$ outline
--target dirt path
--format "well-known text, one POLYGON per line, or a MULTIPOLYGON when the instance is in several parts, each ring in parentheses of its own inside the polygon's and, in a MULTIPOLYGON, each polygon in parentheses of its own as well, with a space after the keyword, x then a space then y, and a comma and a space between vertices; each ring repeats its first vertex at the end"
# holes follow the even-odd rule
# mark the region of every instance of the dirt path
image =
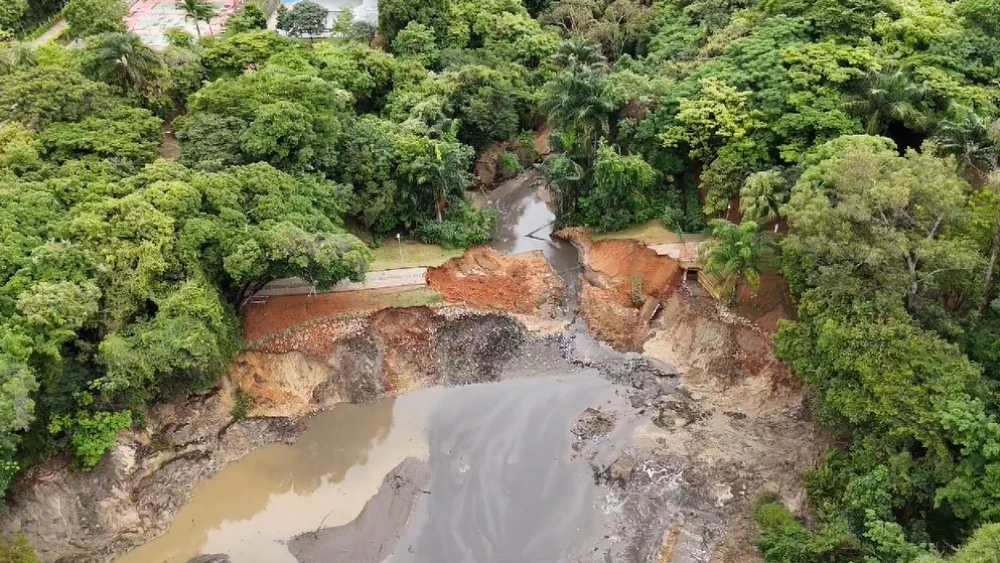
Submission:
POLYGON ((65 19, 61 19, 56 22, 44 33, 32 42, 32 46, 36 47, 49 42, 61 35, 63 31, 67 28, 68 24, 65 19))

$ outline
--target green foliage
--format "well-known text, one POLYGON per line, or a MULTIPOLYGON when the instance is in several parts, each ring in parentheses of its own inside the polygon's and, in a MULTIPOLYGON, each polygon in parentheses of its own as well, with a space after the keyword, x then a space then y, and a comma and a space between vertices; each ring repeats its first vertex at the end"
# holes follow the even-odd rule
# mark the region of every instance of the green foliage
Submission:
POLYGON ((602 146, 598 150, 594 166, 594 187, 581 202, 581 212, 583 217, 599 231, 612 231, 645 221, 656 216, 660 210, 654 203, 653 187, 657 185, 657 178, 654 169, 640 157, 632 155, 624 156, 610 147, 602 146))
POLYGON ((126 32, 123 20, 127 14, 127 7, 123 0, 69 0, 63 11, 63 16, 69 25, 68 33, 71 37, 80 38, 107 32, 126 32))
POLYGON ((0 30, 13 30, 18 24, 27 11, 28 7, 28 0, 5 0, 0 3, 0 30))
POLYGON ((89 116, 122 106, 121 100, 116 99, 108 86, 90 81, 78 73, 61 69, 39 67, 6 76, 0 77, 0 120, 18 122, 34 129, 43 129, 53 123, 79 121, 89 116))
POLYGON ((439 221, 427 221, 414 230, 414 236, 423 243, 435 244, 448 248, 466 248, 487 243, 491 237, 496 225, 496 216, 490 209, 475 210, 468 204, 462 204, 455 208, 439 221))
POLYGON ((323 33, 326 27, 327 10, 321 6, 308 0, 304 0, 294 4, 290 10, 283 5, 279 7, 277 18, 277 29, 281 30, 293 37, 306 36, 312 37, 323 33))
POLYGON ((125 108, 86 118, 80 122, 55 124, 44 131, 39 137, 50 159, 60 162, 93 156, 101 158, 113 158, 139 165, 151 162, 158 157, 161 140, 161 120, 151 115, 147 110, 135 108, 125 108))
POLYGON ((786 197, 785 187, 786 183, 784 176, 780 170, 773 169, 752 174, 747 178, 740 192, 740 208, 745 219, 762 224, 774 221, 779 218, 780 208, 786 197))
POLYGON ((319 77, 296 74, 288 69, 277 66, 269 66, 264 70, 210 83, 188 99, 189 114, 174 123, 182 146, 182 160, 192 165, 265 161, 283 169, 328 172, 337 164, 336 144, 341 132, 349 101, 348 93, 332 88, 319 77))
POLYGON ((814 533, 799 522, 792 515, 781 503, 768 501, 761 504, 754 513, 754 518, 763 536, 758 544, 767 563, 796 563, 847 562, 860 556, 861 550, 856 538, 840 524, 824 525, 819 533, 814 533))
POLYGON ((230 414, 235 421, 240 421, 245 419, 248 415, 250 409, 253 405, 253 396, 248 393, 241 388, 236 388, 233 398, 234 404, 230 414))
POLYGON ((301 48, 294 40, 266 30, 260 30, 208 38, 201 41, 203 49, 202 62, 210 78, 239 75, 248 70, 252 70, 261 66, 271 57, 279 53, 297 50, 301 48))
POLYGON ((218 8, 213 4, 207 0, 176 0, 175 7, 179 10, 184 13, 185 19, 194 22, 197 36, 201 39, 200 22, 206 22, 211 28, 211 20, 218 15, 218 8))
POLYGON ((194 47, 195 43, 195 37, 185 30, 181 28, 170 28, 163 32, 169 46, 188 49, 194 47))
POLYGON ((258 5, 251 3, 247 3, 244 7, 234 14, 226 21, 225 28, 226 34, 234 34, 257 30, 267 30, 267 17, 258 5))
POLYGON ((497 170, 500 172, 502 177, 507 178, 515 176, 524 170, 517 156, 514 154, 504 150, 499 155, 497 159, 497 170))
POLYGON ((396 36, 392 43, 393 50, 399 57, 415 60, 423 66, 429 68, 435 65, 439 57, 439 50, 435 42, 434 30, 429 27, 415 21, 407 24, 396 36))
POLYGON ((730 305, 735 305, 738 295, 739 284, 744 281, 754 292, 760 287, 760 272, 765 260, 766 242, 760 235, 759 225, 752 221, 745 221, 738 225, 723 219, 716 219, 710 223, 712 238, 708 244, 702 247, 704 258, 704 272, 720 279, 723 292, 728 293, 730 305))
POLYGON ((997 35, 1000 30, 1000 4, 995 0, 962 0, 957 2, 955 10, 956 14, 964 18, 970 25, 975 26, 981 29, 986 33, 992 35, 997 35))
POLYGON ((434 30, 435 37, 444 38, 448 33, 448 22, 449 4, 448 0, 384 0, 379 4, 378 15, 378 31, 388 44, 393 44, 397 34, 413 21, 434 30))
POLYGON ((38 559, 34 548, 28 541, 23 533, 17 533, 10 537, 0 537, 0 562, 7 563, 38 563, 38 559))
POLYGON ((114 445, 119 431, 128 428, 132 425, 132 416, 128 410, 117 412, 106 412, 102 411, 93 413, 81 411, 74 416, 66 415, 58 415, 52 418, 49 424, 49 431, 53 434, 63 433, 69 435, 77 459, 84 468, 93 468, 103 457, 104 453, 114 445))
POLYGON ((844 104, 845 109, 863 118, 866 132, 871 135, 882 134, 891 123, 896 122, 918 130, 924 128, 924 116, 920 108, 920 103, 926 95, 926 89, 920 84, 916 83, 901 69, 891 71, 871 71, 859 80, 854 93, 844 104))

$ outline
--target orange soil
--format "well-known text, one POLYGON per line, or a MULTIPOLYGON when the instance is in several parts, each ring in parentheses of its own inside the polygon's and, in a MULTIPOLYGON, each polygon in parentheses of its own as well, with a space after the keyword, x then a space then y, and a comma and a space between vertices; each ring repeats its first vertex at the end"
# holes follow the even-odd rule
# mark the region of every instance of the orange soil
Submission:
POLYGON ((760 289, 755 294, 748 286, 744 285, 738 290, 738 304, 732 308, 732 312, 753 322, 766 332, 773 333, 777 331, 779 320, 788 319, 794 319, 796 315, 796 308, 792 301, 787 283, 779 271, 771 269, 762 271, 760 289))
POLYGON ((429 269, 427 273, 427 284, 449 302, 461 302, 473 307, 503 310, 509 312, 529 314, 537 313, 549 304, 558 302, 562 285, 559 276, 539 251, 512 256, 503 255, 489 247, 478 247, 469 250, 461 257, 453 259, 440 267, 429 269))
POLYGON ((679 287, 683 272, 679 264, 671 258, 657 255, 655 251, 635 241, 623 239, 612 239, 592 241, 585 230, 580 228, 569 228, 559 231, 556 235, 571 241, 579 248, 587 269, 581 289, 581 315, 595 334, 619 350, 632 351, 641 351, 643 343, 649 338, 649 330, 645 321, 641 318, 638 305, 632 302, 633 280, 642 279, 642 293, 662 301, 670 297, 679 287))
POLYGON ((243 309, 242 324, 245 339, 249 344, 306 322, 333 317, 349 313, 377 310, 385 307, 387 303, 400 294, 406 288, 386 288, 378 289, 306 295, 272 296, 263 304, 249 304, 243 309))
POLYGON ((657 255, 655 251, 638 242, 625 239, 607 239, 599 241, 591 241, 585 230, 580 228, 569 228, 558 231, 556 235, 571 241, 582 250, 582 255, 588 269, 600 275, 606 283, 626 297, 631 298, 632 283, 636 276, 642 276, 642 290, 646 294, 662 300, 674 292, 679 285, 683 273, 679 264, 671 258, 657 255))

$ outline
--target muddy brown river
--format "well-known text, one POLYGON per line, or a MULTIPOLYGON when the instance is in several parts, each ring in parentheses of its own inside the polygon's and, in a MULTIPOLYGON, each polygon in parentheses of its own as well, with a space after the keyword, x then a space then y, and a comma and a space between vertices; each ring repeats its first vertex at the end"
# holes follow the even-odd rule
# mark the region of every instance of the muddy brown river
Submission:
MULTIPOLYGON (((401 530, 354 530, 348 534, 398 537, 395 549, 365 557, 368 561, 509 563, 529 561, 568 561, 573 549, 601 523, 591 469, 572 450, 571 424, 587 406, 619 401, 612 384, 594 373, 579 371, 561 375, 451 388, 435 388, 365 406, 343 405, 313 417, 308 430, 294 445, 269 445, 248 455, 197 487, 191 502, 180 511, 166 535, 117 559, 118 563, 184 563, 201 554, 227 554, 234 563, 296 563, 287 541, 302 532, 350 525, 368 501, 377 494, 385 476, 408 457, 425 462, 431 476, 424 492, 419 494, 407 525, 401 530)), ((300 561, 349 561, 319 543, 299 555, 300 561)))

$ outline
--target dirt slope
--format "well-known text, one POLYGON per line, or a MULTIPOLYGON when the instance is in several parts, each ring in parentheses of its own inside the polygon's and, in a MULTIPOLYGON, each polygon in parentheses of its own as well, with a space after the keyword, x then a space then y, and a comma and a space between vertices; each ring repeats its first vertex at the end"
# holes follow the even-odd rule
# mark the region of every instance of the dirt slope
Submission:
POLYGON ((638 289, 641 281, 641 293, 661 301, 670 297, 680 285, 683 272, 678 263, 671 258, 657 255, 655 251, 635 241, 621 239, 591 240, 585 230, 578 228, 560 230, 556 235, 571 241, 579 250, 586 269, 580 291, 580 313, 595 335, 622 351, 640 351, 649 334, 648 326, 640 313, 641 304, 633 302, 633 288, 638 289))
POLYGON ((559 301, 562 284, 558 275, 539 250, 513 256, 504 255, 488 247, 478 247, 469 250, 461 257, 452 260, 440 267, 427 270, 427 281, 430 287, 442 295, 446 302, 459 303, 478 308, 502 310, 508 312, 526 314, 538 313, 559 301))

